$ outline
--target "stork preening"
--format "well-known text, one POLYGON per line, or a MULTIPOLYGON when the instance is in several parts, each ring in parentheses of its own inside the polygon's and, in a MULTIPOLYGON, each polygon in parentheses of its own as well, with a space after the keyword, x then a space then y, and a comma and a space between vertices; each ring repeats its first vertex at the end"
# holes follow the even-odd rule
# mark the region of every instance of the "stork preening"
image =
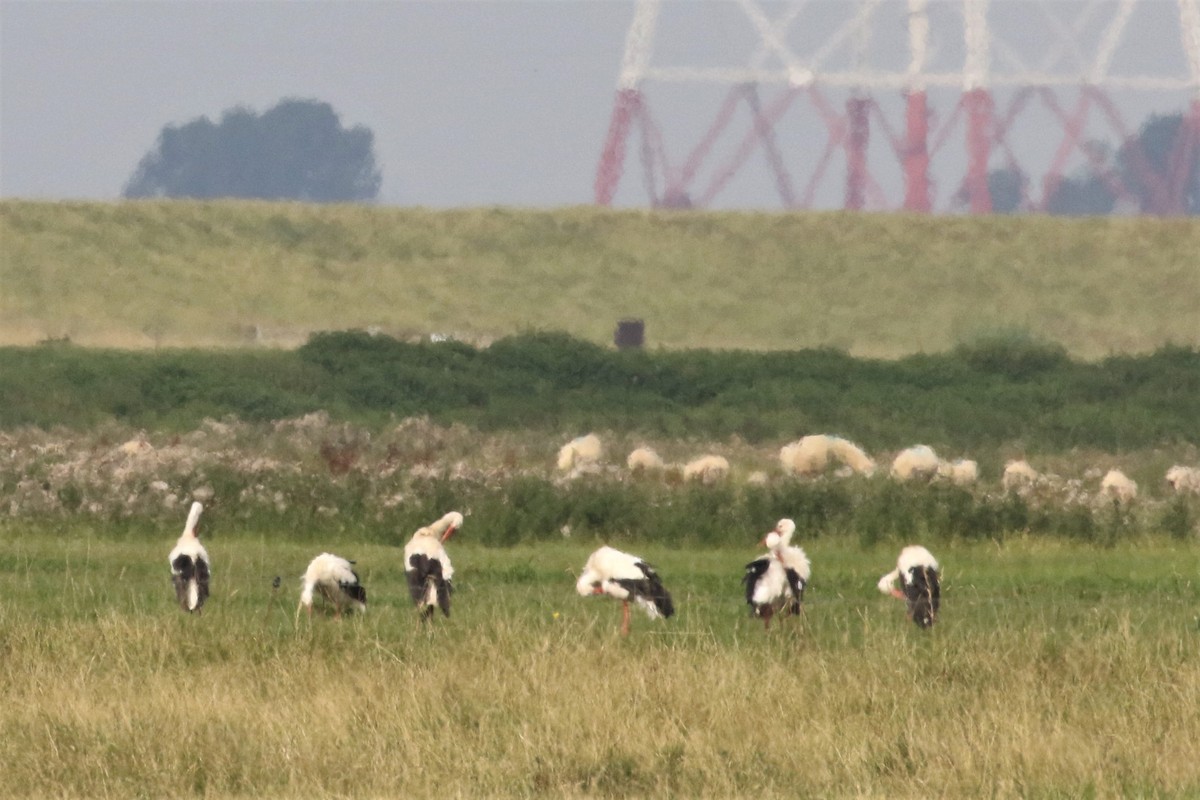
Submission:
POLYGON ((209 595, 210 567, 208 554, 199 540, 197 528, 203 505, 199 502, 193 502, 188 515, 184 531, 171 551, 168 557, 177 598, 182 609, 189 612, 199 612, 209 595))
POLYGON ((333 605, 336 619, 340 617, 343 610, 365 612, 367 599, 366 591, 353 567, 355 562, 330 553, 321 553, 310 562, 304 575, 300 599, 296 614, 298 620, 301 609, 306 609, 311 620, 315 592, 318 593, 333 605))
POLYGON ((636 602, 651 619, 668 618, 674 614, 673 602, 654 567, 636 556, 628 554, 607 546, 603 546, 591 554, 577 583, 577 592, 582 596, 605 595, 621 600, 623 608, 621 634, 626 637, 629 633, 630 619, 630 600, 636 602))
POLYGON ((429 620, 439 607, 447 618, 450 613, 450 596, 453 590, 452 581, 454 571, 444 545, 463 524, 463 514, 453 511, 446 514, 438 520, 416 531, 404 549, 405 570, 410 594, 422 620, 429 620))
POLYGON ((763 619, 765 628, 769 628, 772 617, 780 613, 795 615, 800 613, 804 591, 811 576, 811 563, 802 548, 790 545, 791 538, 795 531, 795 523, 790 519, 781 519, 773 530, 767 534, 761 544, 768 548, 768 553, 747 564, 743 578, 746 589, 746 600, 753 616, 763 619))
POLYGON ((903 548, 899 556, 896 569, 881 577, 877 585, 880 592, 907 601, 907 616, 921 628, 928 628, 936 622, 940 604, 940 566, 932 554, 923 546, 914 545, 903 548), (895 587, 898 579, 901 587, 895 587))

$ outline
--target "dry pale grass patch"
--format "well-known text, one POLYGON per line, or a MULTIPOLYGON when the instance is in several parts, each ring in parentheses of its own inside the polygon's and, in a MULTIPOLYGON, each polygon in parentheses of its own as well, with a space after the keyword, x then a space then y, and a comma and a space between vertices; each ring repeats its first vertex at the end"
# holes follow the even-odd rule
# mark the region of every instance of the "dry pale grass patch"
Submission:
POLYGON ((0 680, 0 757, 13 795, 80 797, 173 796, 710 796, 1185 796, 1200 790, 1194 746, 1200 735, 1200 633, 1197 553, 1163 543, 1098 552, 1067 544, 943 545, 937 551, 948 567, 944 619, 926 635, 904 621, 902 607, 874 593, 873 582, 895 553, 820 540, 808 544, 816 569, 805 615, 768 633, 745 615, 737 583, 747 552, 636 548, 659 566, 678 600, 679 614, 664 625, 637 618, 628 641, 616 636, 617 604, 573 596, 571 575, 588 551, 582 543, 488 551, 463 542, 453 549, 460 580, 452 618, 422 629, 412 618, 395 549, 333 542, 330 548, 357 558, 372 601, 366 616, 338 621, 322 616, 292 628, 295 578, 314 548, 269 539, 212 541, 215 591, 202 617, 186 617, 172 607, 161 542, 23 541, 7 530, 0 560, 0 635, 6 664, 0 680), (277 572, 287 577, 277 598, 268 587, 277 572))

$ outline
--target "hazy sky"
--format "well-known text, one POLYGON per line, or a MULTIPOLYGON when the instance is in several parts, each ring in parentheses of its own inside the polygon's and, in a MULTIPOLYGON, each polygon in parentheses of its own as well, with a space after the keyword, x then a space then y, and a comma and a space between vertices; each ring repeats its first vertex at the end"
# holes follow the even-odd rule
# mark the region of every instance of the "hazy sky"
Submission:
MULTIPOLYGON (((633 16, 634 0, 466 2, 413 2, 393 0, 223 1, 0 0, 0 195, 6 197, 116 199, 141 157, 151 150, 162 127, 205 116, 217 121, 224 110, 241 104, 261 113, 286 96, 329 101, 346 126, 364 125, 372 129, 383 180, 383 203, 437 207, 491 205, 549 206, 591 203, 596 167, 608 126, 625 37, 633 16)), ((686 57, 743 63, 758 41, 751 26, 734 2, 666 2, 655 54, 682 62, 686 57)), ((1018 0, 992 0, 996 26, 1008 19, 1010 51, 1028 44, 1031 62, 1051 48, 1037 37, 1055 27, 1018 0)), ((700 114, 662 102, 654 108, 668 140, 687 129, 690 147, 711 121, 720 98, 715 96, 700 114)), ((735 180, 720 198, 725 205, 779 205, 759 177, 735 180)), ((890 3, 893 20, 882 23, 893 53, 904 56, 903 2, 890 3)), ((626 173, 618 203, 645 203, 637 176, 626 173)), ((825 134, 813 113, 815 142, 784 140, 793 153, 817 152, 825 134)), ((1068 27, 1084 2, 1044 3, 1068 27)), ((1175 1, 1146 0, 1162 19, 1177 18, 1175 1)), ((1177 28, 1157 36, 1163 52, 1179 49, 1177 28)), ((1050 153, 1058 140, 1035 127, 1031 140, 1050 153)), ((841 200, 837 177, 822 197, 832 205, 841 200)), ((949 35, 934 44, 944 56, 957 50, 949 35)), ((828 36, 811 21, 799 35, 828 36)), ((785 6, 763 3, 772 17, 785 6)), ((1168 70, 1182 70, 1177 53, 1168 70)), ((1142 31, 1154 23, 1137 19, 1142 31)))
POLYGON ((384 176, 380 199, 388 203, 446 206, 497 204, 550 205, 591 202, 592 176, 603 142, 632 3, 294 2, 57 2, 53 0, 0 0, 0 193, 8 197, 117 198, 140 158, 153 147, 162 126, 205 116, 216 121, 223 110, 242 104, 261 113, 284 97, 316 98, 331 103, 345 126, 364 125, 375 131, 376 155, 384 176))

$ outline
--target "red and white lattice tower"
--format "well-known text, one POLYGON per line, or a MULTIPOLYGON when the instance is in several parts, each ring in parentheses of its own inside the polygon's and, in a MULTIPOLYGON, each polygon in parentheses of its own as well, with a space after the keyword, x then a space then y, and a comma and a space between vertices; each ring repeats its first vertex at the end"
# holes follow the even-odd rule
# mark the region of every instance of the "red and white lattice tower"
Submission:
POLYGON ((1188 180, 1200 155, 1200 0, 835 0, 831 2, 748 0, 698 4, 638 0, 627 36, 610 126, 596 175, 595 203, 667 207, 766 206, 763 177, 784 208, 904 209, 911 211, 992 211, 989 176, 995 169, 1024 177, 1020 208, 1041 211, 1069 170, 1089 170, 1107 183, 1121 211, 1137 207, 1112 158, 1125 143, 1124 169, 1134 169, 1142 188, 1141 208, 1161 215, 1185 212, 1188 180), (1138 127, 1151 115, 1181 115, 1164 165, 1152 165, 1138 149, 1138 127), (629 150, 635 150, 641 165, 641 197, 636 182, 622 182, 629 150))

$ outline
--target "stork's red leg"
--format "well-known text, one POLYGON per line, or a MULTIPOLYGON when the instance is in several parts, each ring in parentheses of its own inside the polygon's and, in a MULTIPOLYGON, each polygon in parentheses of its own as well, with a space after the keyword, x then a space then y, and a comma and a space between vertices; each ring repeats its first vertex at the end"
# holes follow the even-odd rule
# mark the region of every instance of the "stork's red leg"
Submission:
POLYGON ((621 630, 622 636, 628 636, 630 628, 630 612, 628 599, 623 602, 623 607, 622 628, 621 630))

